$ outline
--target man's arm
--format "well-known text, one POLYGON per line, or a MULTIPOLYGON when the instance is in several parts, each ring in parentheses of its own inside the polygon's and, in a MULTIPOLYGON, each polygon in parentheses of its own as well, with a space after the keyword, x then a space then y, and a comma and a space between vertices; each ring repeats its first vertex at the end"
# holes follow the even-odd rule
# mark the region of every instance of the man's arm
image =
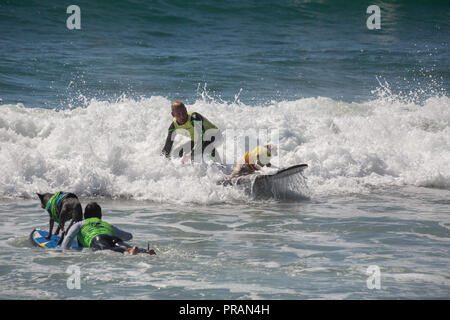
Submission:
POLYGON ((194 126, 195 130, 199 129, 196 123, 200 123, 201 125, 201 132, 196 132, 197 140, 198 141, 192 141, 191 147, 191 151, 190 156, 194 150, 201 148, 203 139, 203 135, 205 131, 204 126, 204 119, 199 113, 195 112, 193 112, 191 116, 192 123, 194 126))
POLYGON ((82 225, 83 225, 83 221, 79 221, 73 225, 72 226, 69 231, 66 235, 61 246, 62 249, 70 249, 71 246, 74 239, 78 234, 81 229, 82 225))
POLYGON ((169 156, 174 142, 172 136, 173 132, 175 132, 175 127, 173 121, 172 123, 168 130, 168 133, 164 147, 162 150, 161 154, 168 158, 169 156))
POLYGON ((200 114, 196 112, 193 112, 192 116, 191 114, 191 119, 195 121, 201 121, 202 123, 202 130, 203 134, 206 130, 213 129, 219 129, 214 124, 205 117, 200 114))
POLYGON ((132 239, 133 237, 131 233, 125 231, 120 229, 113 225, 112 227, 113 227, 114 236, 118 237, 119 238, 123 241, 128 241, 132 239))

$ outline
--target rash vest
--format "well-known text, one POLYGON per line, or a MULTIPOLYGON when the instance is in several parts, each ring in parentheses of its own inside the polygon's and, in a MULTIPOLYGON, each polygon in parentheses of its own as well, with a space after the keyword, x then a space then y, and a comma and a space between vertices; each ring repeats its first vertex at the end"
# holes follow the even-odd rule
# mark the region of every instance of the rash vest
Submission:
POLYGON ((84 220, 83 224, 77 238, 80 243, 83 247, 90 248, 90 245, 93 238, 101 234, 105 234, 113 236, 114 234, 112 225, 98 218, 89 218, 84 220))

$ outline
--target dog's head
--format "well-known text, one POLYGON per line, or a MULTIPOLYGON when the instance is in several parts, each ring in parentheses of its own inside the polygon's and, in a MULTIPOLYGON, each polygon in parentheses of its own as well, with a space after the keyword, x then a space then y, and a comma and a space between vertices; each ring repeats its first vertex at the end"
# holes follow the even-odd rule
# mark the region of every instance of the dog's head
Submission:
POLYGON ((46 206, 48 202, 53 195, 54 194, 48 193, 41 194, 37 193, 37 194, 40 199, 41 203, 41 207, 44 209, 46 209, 46 206))

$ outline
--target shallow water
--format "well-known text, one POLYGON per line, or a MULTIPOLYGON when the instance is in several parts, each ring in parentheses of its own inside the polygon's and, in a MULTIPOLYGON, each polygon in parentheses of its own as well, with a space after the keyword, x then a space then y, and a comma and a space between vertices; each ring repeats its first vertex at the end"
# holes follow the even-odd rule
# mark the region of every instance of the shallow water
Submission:
MULTIPOLYGON (((47 217, 35 200, 1 201, 1 268, 2 298, 37 299, 47 298, 58 299, 249 299, 421 299, 450 297, 450 276, 448 270, 450 241, 448 209, 450 192, 446 190, 407 187, 385 191, 376 191, 370 194, 322 197, 286 202, 269 201, 244 203, 232 205, 222 204, 202 206, 167 206, 148 202, 96 199, 103 207, 105 220, 133 233, 132 244, 145 247, 148 241, 157 252, 156 256, 141 255, 129 256, 111 252, 71 252, 49 251, 32 246, 27 236, 35 226, 47 228, 47 217), (80 267, 80 289, 69 289, 67 283, 71 275, 65 272, 71 264, 80 267), (380 268, 380 289, 369 289, 367 268, 374 265, 380 268)), ((83 204, 93 199, 82 199, 83 204)))

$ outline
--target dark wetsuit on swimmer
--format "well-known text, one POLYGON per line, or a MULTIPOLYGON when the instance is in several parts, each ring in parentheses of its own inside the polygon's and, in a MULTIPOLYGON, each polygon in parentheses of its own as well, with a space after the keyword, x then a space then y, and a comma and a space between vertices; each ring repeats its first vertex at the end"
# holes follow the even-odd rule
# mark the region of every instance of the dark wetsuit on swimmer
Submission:
MULTIPOLYGON (((96 236, 91 240, 90 247, 93 251, 102 250, 112 250, 114 251, 123 253, 128 249, 133 248, 130 245, 122 241, 123 240, 117 237, 118 236, 113 236, 105 234, 101 234, 96 236)), ((147 251, 143 249, 138 249, 140 250, 138 251, 143 253, 147 251)))
MULTIPOLYGON (((62 249, 69 249, 75 237, 82 247, 89 248, 95 251, 98 250, 112 250, 118 252, 124 253, 127 249, 132 248, 130 245, 124 242, 132 239, 132 234, 122 230, 98 218, 88 218, 73 225, 63 242, 62 249)), ((143 249, 140 249, 140 252, 147 252, 143 249)))
MULTIPOLYGON (((168 130, 168 135, 164 147, 161 152, 164 156, 169 157, 173 146, 175 134, 182 134, 190 137, 191 140, 190 145, 190 151, 193 152, 201 146, 202 154, 207 146, 216 141, 216 137, 220 138, 220 132, 218 128, 205 117, 195 112, 189 112, 187 121, 181 125, 174 119, 168 130), (213 129, 215 134, 211 136, 209 141, 204 141, 204 133, 209 130, 213 129), (196 132, 196 128, 201 129, 201 137, 200 132, 196 132)), ((210 155, 216 162, 220 162, 216 153, 215 147, 211 152, 210 155)), ((179 157, 183 157, 183 147, 179 152, 179 157)))

